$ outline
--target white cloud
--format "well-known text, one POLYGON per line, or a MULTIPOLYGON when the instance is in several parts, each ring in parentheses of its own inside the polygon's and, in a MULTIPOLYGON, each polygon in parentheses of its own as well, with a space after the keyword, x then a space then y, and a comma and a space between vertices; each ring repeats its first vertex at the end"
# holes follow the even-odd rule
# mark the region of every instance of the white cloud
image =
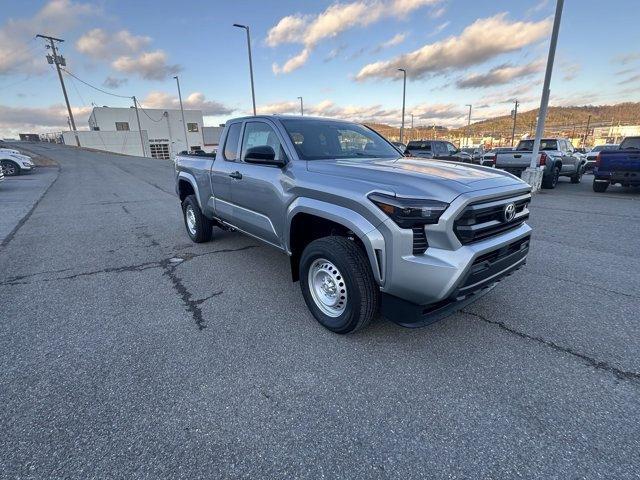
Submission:
POLYGON ((449 26, 451 22, 450 21, 446 21, 438 25, 430 32, 428 36, 430 37, 438 35, 438 34, 444 30, 449 26))
POLYGON ((162 80, 170 75, 174 75, 182 69, 179 65, 171 65, 167 63, 167 55, 162 49, 149 52, 144 52, 136 56, 124 55, 115 59, 111 64, 115 70, 131 74, 136 74, 145 79, 152 80, 162 80))
POLYGON ((388 40, 380 44, 374 51, 375 52, 381 51, 383 49, 388 48, 399 45, 406 39, 407 35, 406 33, 398 33, 388 40))
POLYGON ((87 32, 76 41, 76 49, 85 54, 97 59, 111 59, 121 55, 133 54, 139 51, 151 43, 151 38, 147 36, 136 36, 126 30, 122 30, 114 33, 110 33, 100 28, 96 28, 87 32))
POLYGON ((463 89, 470 88, 485 88, 508 83, 516 79, 529 77, 541 71, 544 67, 544 61, 540 60, 529 64, 518 66, 514 66, 510 64, 505 64, 492 68, 488 72, 481 74, 473 73, 457 80, 456 86, 463 89))
POLYGON ((98 12, 97 8, 89 4, 76 2, 69 0, 49 0, 36 14, 29 18, 9 19, 0 27, 0 75, 15 73, 42 73, 48 71, 43 48, 37 49, 43 43, 41 39, 32 42, 34 34, 41 33, 56 36, 61 36, 70 29, 77 25, 82 18, 98 12))
MULTIPOLYGON (((17 137, 18 133, 40 133, 58 131, 68 128, 67 123, 67 108, 62 104, 57 104, 46 107, 13 107, 0 105, 0 136, 7 137, 17 137)), ((71 107, 78 127, 85 125, 91 111, 91 107, 71 107)))
POLYGON ((616 55, 613 59, 613 63, 618 63, 623 65, 627 65, 628 64, 633 63, 638 60, 640 60, 640 52, 633 52, 629 53, 616 55))
MULTIPOLYGON (((219 102, 212 100, 208 100, 202 92, 193 92, 183 99, 183 106, 188 109, 202 110, 204 115, 216 116, 223 115, 229 115, 235 110, 219 102)), ((142 106, 149 108, 158 108, 175 109, 179 108, 179 100, 177 96, 171 95, 165 92, 157 91, 151 91, 142 101, 142 106)))
POLYGON ((286 73, 290 73, 305 64, 309 57, 310 52, 310 48, 305 48, 298 54, 292 57, 281 67, 276 63, 272 63, 272 70, 274 74, 286 73))
MULTIPOLYGON (((316 104, 305 104, 305 114, 324 117, 343 119, 360 122, 399 125, 401 121, 401 108, 386 108, 379 104, 371 105, 336 105, 332 100, 324 100, 316 104)), ((425 103, 407 107, 407 120, 411 113, 424 123, 448 125, 453 125, 464 121, 465 112, 456 105, 450 104, 429 104, 425 103)), ((258 114, 299 114, 299 103, 295 101, 284 101, 257 106, 258 114)))
POLYGON ((279 73, 289 73, 304 65, 317 44, 325 39, 332 38, 347 30, 357 27, 364 27, 385 17, 390 16, 403 17, 422 6, 436 4, 441 0, 357 0, 349 3, 336 3, 328 7, 322 12, 316 15, 307 15, 295 14, 284 17, 273 27, 269 30, 266 40, 267 45, 274 47, 284 43, 296 43, 301 44, 305 47, 301 52, 293 57, 282 67, 275 65, 273 71, 279 73))
POLYGON ((432 18, 436 19, 442 17, 446 12, 446 7, 442 6, 441 7, 435 8, 430 11, 429 16, 432 18))
POLYGON ((551 18, 536 22, 511 21, 506 18, 506 13, 501 13, 491 17, 477 20, 465 28, 459 36, 452 36, 446 39, 426 45, 419 49, 387 61, 380 61, 364 66, 355 78, 360 81, 372 78, 395 78, 397 68, 406 68, 409 76, 415 78, 421 78, 433 73, 465 68, 483 62, 501 54, 518 50, 543 38, 549 33, 551 26, 551 18))

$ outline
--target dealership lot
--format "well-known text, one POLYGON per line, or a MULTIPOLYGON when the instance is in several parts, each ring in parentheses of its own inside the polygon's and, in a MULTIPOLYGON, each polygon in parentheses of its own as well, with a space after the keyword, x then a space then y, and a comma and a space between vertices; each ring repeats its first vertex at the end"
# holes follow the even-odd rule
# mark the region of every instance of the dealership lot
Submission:
POLYGON ((614 187, 602 195, 592 192, 589 175, 577 186, 563 179, 556 189, 536 194, 531 209, 534 234, 528 265, 475 304, 439 323, 410 331, 382 321, 353 336, 336 336, 318 325, 307 310, 297 284, 292 284, 286 257, 239 234, 216 231, 213 243, 193 245, 186 236, 173 186, 171 162, 106 154, 48 144, 29 147, 59 162, 58 177, 0 253, 0 452, 0 468, 7 477, 132 477, 210 478, 215 476, 290 477, 410 478, 428 475, 458 477, 634 477, 640 462, 640 358, 638 354, 640 283, 640 192, 614 187))

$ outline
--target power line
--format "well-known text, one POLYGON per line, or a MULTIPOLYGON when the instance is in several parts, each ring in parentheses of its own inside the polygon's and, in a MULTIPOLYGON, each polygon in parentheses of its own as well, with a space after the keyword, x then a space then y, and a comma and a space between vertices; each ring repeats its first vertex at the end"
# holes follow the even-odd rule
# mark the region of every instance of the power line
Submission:
POLYGON ((161 122, 163 119, 164 115, 162 115, 160 119, 156 120, 151 117, 145 110, 137 99, 134 101, 136 102, 138 106, 149 119, 154 122, 157 123, 161 122))
POLYGON ((110 92, 107 91, 95 86, 81 79, 75 75, 65 68, 61 69, 67 74, 89 87, 108 95, 110 95, 116 97, 129 99, 133 98, 130 96, 120 95, 110 92))

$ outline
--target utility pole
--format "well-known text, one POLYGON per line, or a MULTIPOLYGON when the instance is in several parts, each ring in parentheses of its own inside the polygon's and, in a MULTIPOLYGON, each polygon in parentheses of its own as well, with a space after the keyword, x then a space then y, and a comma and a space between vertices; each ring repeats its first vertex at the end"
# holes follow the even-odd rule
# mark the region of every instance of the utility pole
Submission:
POLYGON ((63 42, 65 40, 40 34, 35 36, 49 41, 51 43, 46 47, 51 49, 52 53, 51 55, 47 55, 48 64, 55 64, 57 72, 59 78, 63 93, 68 112, 70 123, 75 136, 77 146, 80 147, 80 143, 72 111, 70 105, 60 66, 66 66, 66 60, 60 54, 59 56, 54 42, 63 42))
MULTIPOLYGON (((185 119, 183 105, 179 80, 178 76, 177 76, 172 77, 176 80, 177 84, 178 93, 179 97, 179 101, 182 119, 184 130, 185 140, 186 150, 189 151, 189 145, 187 131, 187 126, 185 122, 185 119)), ((167 118, 168 120, 168 115, 167 118)))
POLYGON ((584 148, 586 148, 586 143, 589 133, 590 122, 591 118, 591 114, 589 114, 585 132, 583 139, 582 146, 584 148))
POLYGON ((252 61, 251 44, 249 26, 238 24, 233 24, 233 26, 238 28, 242 28, 246 30, 247 43, 250 74, 251 88, 253 108, 253 115, 256 116, 256 105, 255 98, 254 83, 252 61))
POLYGON ((405 116, 405 109, 406 87, 406 70, 404 69, 399 69, 397 70, 403 72, 403 89, 402 112, 402 116, 400 134, 400 143, 404 142, 403 141, 404 132, 405 116))
POLYGON ((470 127, 471 119, 472 105, 470 104, 466 104, 468 105, 464 105, 469 107, 468 120, 467 130, 466 135, 467 139, 466 140, 466 144, 467 148, 469 145, 469 141, 470 127))
POLYGON ((549 49, 542 94, 534 143, 529 168, 523 172, 523 179, 529 183, 534 191, 539 190, 542 178, 542 170, 537 167, 539 150, 542 136, 543 136, 550 93, 550 85, 560 25, 564 0, 557 0, 551 39, 549 49))
POLYGON ((519 103, 517 99, 515 99, 515 106, 513 112, 512 111, 513 117, 513 122, 512 133, 511 144, 512 148, 514 146, 515 132, 516 126, 517 114, 519 103))
POLYGON ((302 96, 298 96, 300 97, 296 97, 300 100, 300 112, 301 116, 304 116, 303 101, 303 100, 302 96))
POLYGON ((135 95, 134 97, 133 95, 132 99, 134 103, 135 112, 136 114, 137 122, 139 133, 143 157, 146 157, 146 151, 143 138, 138 109, 138 103, 135 95))

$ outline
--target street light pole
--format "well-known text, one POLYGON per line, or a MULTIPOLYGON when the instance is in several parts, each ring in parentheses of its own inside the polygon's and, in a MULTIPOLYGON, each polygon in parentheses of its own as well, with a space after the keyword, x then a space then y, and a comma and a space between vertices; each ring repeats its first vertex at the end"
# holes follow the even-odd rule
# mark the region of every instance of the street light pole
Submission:
POLYGON ((414 134, 414 114, 411 114, 411 139, 414 139, 415 135, 414 134))
POLYGON ((513 123, 512 132, 511 145, 513 148, 514 144, 515 134, 516 124, 517 114, 519 103, 517 99, 515 99, 515 107, 513 113, 513 123))
POLYGON ((185 119, 183 105, 179 80, 178 76, 176 76, 172 77, 176 80, 177 84, 181 114, 184 130, 185 139, 186 151, 189 151, 189 145, 187 131, 187 126, 185 122, 185 119))
POLYGON ((299 97, 297 97, 300 101, 300 113, 302 117, 304 114, 303 103, 303 99, 300 95, 299 97))
POLYGON ((406 87, 406 70, 404 69, 399 69, 397 70, 403 72, 403 89, 402 112, 402 117, 400 133, 400 143, 404 142, 403 141, 404 132, 405 116, 405 109, 406 87))
POLYGON ((467 132, 467 138, 466 145, 468 148, 469 144, 470 128, 471 118, 472 106, 473 105, 469 104, 464 105, 469 107, 468 119, 467 132))
POLYGON ((554 20, 546 68, 542 94, 535 137, 529 169, 523 172, 523 179, 529 183, 534 191, 540 188, 542 177, 542 170, 537 167, 539 150, 542 136, 543 136, 550 93, 549 89, 552 73, 561 19, 563 8, 564 0, 557 0, 554 20))
POLYGON ((249 64, 250 74, 251 87, 253 110, 253 115, 256 116, 256 105, 255 98, 254 81, 253 74, 252 57, 251 48, 250 33, 249 26, 238 24, 233 24, 234 27, 241 28, 245 29, 247 38, 247 43, 249 64))

